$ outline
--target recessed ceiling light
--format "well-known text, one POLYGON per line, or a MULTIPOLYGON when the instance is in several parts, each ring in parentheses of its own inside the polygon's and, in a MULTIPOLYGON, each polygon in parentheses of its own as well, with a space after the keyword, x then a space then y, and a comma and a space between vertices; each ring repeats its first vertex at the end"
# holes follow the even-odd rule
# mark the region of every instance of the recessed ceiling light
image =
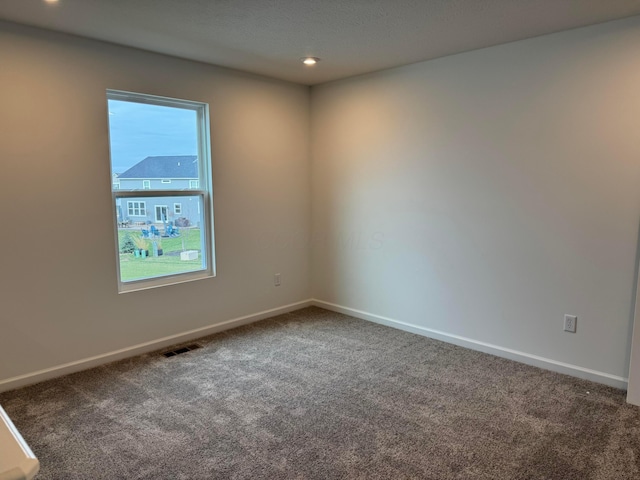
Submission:
POLYGON ((314 65, 320 61, 320 58, 316 57, 304 57, 300 59, 304 64, 310 66, 314 65))
POLYGON ((59 0, 44 0, 46 4, 47 3, 52 4, 58 3, 59 0))

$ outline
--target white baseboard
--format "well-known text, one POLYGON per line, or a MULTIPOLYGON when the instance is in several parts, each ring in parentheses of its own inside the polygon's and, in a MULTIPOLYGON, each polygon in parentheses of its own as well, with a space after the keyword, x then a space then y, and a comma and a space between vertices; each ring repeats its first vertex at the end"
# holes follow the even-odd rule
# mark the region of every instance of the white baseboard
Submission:
POLYGON ((312 305, 312 300, 306 300, 225 321, 212 325, 165 337, 118 350, 45 369, 0 381, 0 392, 11 390, 57 377, 84 370, 115 361, 131 357, 173 345, 189 341, 216 333, 259 321, 268 318, 307 307, 312 305))
POLYGON ((248 324, 313 305, 323 308, 424 336, 549 370, 623 389, 627 389, 628 379, 566 363, 494 345, 464 337, 407 323, 355 309, 316 299, 311 299, 260 312, 136 345, 122 349, 10 378, 0 381, 0 392, 6 391, 80 371, 163 348, 248 324))
POLYGON ((322 308, 406 331, 467 348, 505 358, 548 370, 592 381, 625 390, 629 379, 542 357, 448 333, 400 321, 351 308, 316 299, 313 299, 312 304, 322 308))

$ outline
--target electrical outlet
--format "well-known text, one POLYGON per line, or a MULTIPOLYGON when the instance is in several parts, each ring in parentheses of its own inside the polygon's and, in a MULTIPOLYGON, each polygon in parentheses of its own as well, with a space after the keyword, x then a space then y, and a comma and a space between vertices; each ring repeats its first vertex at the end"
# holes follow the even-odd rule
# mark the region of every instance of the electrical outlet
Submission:
POLYGON ((572 333, 576 333, 577 316, 564 314, 564 331, 572 333))
POLYGON ((282 274, 278 273, 274 275, 274 285, 276 286, 280 286, 281 284, 281 275, 282 274))

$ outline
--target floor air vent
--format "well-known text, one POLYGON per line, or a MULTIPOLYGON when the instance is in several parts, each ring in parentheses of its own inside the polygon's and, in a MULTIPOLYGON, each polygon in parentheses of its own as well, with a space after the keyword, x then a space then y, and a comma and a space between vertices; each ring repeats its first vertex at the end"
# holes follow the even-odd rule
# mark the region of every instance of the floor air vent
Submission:
POLYGON ((202 345, 195 343, 196 344, 192 344, 170 351, 169 351, 162 353, 163 356, 168 358, 174 356, 188 352, 197 349, 202 348, 202 345))

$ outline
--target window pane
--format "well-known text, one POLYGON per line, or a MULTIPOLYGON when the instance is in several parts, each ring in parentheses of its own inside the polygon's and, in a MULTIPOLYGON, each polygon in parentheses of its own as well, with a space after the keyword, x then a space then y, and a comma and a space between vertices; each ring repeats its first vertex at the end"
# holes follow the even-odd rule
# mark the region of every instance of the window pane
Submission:
POLYGON ((212 208, 209 147, 208 105, 200 102, 133 93, 107 90, 111 159, 111 181, 116 220, 119 291, 124 292, 152 286, 168 285, 184 279, 205 278, 214 275, 211 212, 212 208))
POLYGON ((196 110, 119 100, 108 99, 111 152, 111 164, 114 190, 123 190, 128 191, 145 189, 158 190, 178 190, 198 188, 200 172, 198 157, 198 116, 196 110))
POLYGON ((206 269, 206 250, 205 233, 201 228, 204 224, 200 211, 204 211, 201 195, 173 197, 164 196, 137 198, 115 198, 118 223, 118 240, 121 282, 126 282, 206 269), (179 205, 179 209, 174 208, 179 205))

